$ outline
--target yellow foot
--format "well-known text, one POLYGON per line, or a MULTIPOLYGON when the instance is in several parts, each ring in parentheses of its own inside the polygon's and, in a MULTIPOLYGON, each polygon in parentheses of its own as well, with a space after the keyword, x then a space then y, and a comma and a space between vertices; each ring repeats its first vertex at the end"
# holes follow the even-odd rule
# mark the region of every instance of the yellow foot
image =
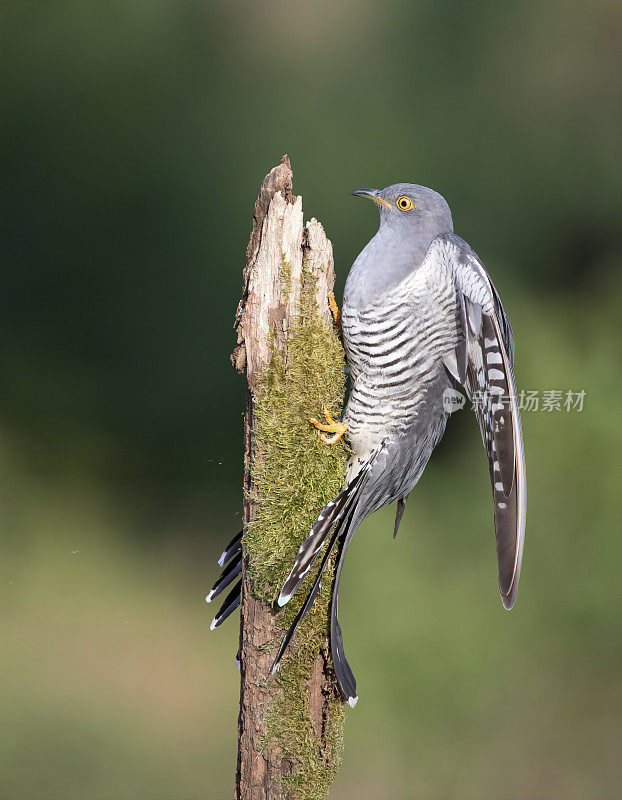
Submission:
POLYGON ((341 330, 342 326, 341 314, 339 310, 338 306, 336 302, 334 292, 329 292, 328 297, 329 306, 336 326, 341 330))
POLYGON ((314 418, 310 418, 307 420, 318 429, 318 435, 321 441, 327 445, 331 445, 337 442, 348 429, 348 425, 340 421, 335 421, 332 419, 326 406, 324 406, 323 411, 326 420, 326 424, 320 422, 314 418), (328 437, 322 432, 333 433, 333 437, 328 437))

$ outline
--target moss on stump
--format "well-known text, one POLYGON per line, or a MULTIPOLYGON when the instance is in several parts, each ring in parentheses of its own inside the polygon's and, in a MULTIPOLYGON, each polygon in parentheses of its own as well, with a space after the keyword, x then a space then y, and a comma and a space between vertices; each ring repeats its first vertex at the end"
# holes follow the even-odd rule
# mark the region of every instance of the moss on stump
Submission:
MULTIPOLYGON (((281 351, 275 348, 256 397, 255 459, 253 477, 257 493, 258 515, 245 534, 244 545, 249 557, 249 572, 254 597, 274 606, 301 543, 307 536, 323 506, 337 495, 343 486, 349 450, 343 439, 330 447, 322 443, 306 418, 320 416, 325 405, 335 417, 340 417, 345 389, 344 352, 336 330, 327 328, 317 309, 313 280, 303 266, 303 282, 300 306, 287 343, 287 364, 281 351)), ((320 800, 325 797, 341 762, 344 707, 335 689, 322 725, 324 744, 320 752, 320 738, 311 719, 309 681, 317 653, 327 649, 329 603, 333 580, 325 580, 311 611, 299 627, 278 674, 269 681, 273 699, 266 722, 266 746, 277 746, 295 766, 294 773, 283 780, 286 793, 297 800, 320 800)), ((285 633, 300 608, 317 572, 317 564, 304 581, 297 594, 278 614, 278 621, 285 633)), ((333 574, 329 563, 326 574, 333 574)))

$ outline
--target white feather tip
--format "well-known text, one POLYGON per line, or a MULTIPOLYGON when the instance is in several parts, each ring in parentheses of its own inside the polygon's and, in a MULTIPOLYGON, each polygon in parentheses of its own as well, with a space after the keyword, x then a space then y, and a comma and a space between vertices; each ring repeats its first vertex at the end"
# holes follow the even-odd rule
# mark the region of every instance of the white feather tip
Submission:
POLYGON ((280 607, 282 607, 287 604, 287 603, 291 598, 292 595, 286 595, 280 594, 278 599, 277 602, 280 607))

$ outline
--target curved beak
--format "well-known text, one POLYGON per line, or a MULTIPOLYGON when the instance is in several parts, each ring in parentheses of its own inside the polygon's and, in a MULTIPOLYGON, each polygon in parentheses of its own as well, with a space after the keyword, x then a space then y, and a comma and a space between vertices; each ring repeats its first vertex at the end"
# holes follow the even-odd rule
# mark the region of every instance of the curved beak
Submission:
POLYGON ((364 188, 352 191, 352 196, 362 197, 370 199, 379 206, 381 205, 385 206, 391 210, 391 205, 386 201, 378 196, 380 190, 374 189, 364 188))

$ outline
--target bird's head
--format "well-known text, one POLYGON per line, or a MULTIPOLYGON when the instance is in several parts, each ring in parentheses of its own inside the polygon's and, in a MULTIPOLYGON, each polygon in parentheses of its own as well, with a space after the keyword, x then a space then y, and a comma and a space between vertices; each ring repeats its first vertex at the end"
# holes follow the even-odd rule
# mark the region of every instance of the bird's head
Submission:
POLYGON ((359 189, 352 192, 354 196, 365 197, 372 200, 379 209, 381 230, 385 226, 398 231, 402 234, 409 237, 449 232, 453 231, 452 217, 448 204, 440 194, 423 186, 406 183, 398 183, 382 189, 359 189))

